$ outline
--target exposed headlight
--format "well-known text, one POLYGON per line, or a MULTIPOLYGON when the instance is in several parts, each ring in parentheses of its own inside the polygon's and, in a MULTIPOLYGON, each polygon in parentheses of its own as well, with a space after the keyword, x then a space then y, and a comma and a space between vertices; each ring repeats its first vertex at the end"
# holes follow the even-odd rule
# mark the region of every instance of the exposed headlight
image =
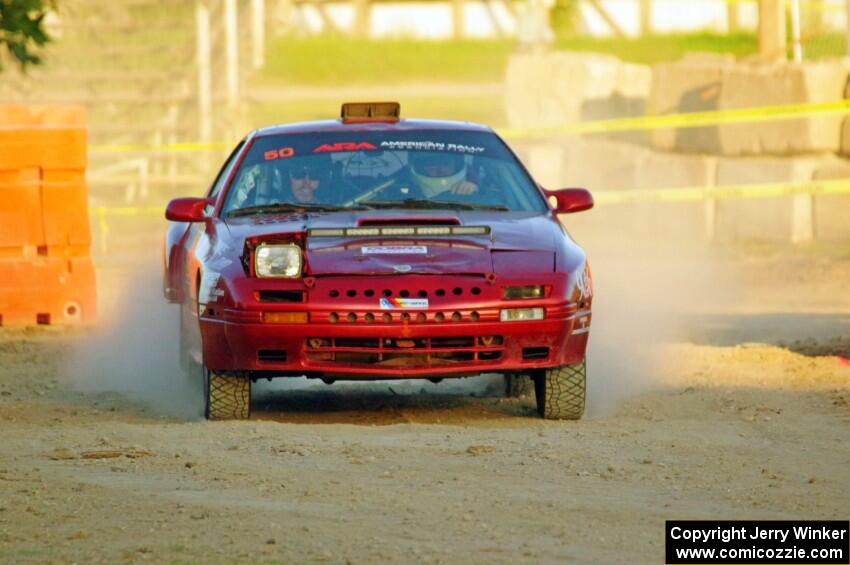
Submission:
POLYGON ((536 308, 526 308, 504 309, 500 310, 500 319, 502 322, 517 321, 521 321, 542 320, 544 317, 544 310, 541 306, 536 308))
POLYGON ((543 298, 545 295, 545 290, 543 285, 534 285, 532 286, 509 286, 503 287, 503 298, 507 300, 526 299, 543 298))
POLYGON ((302 256, 300 247, 292 244, 280 245, 271 245, 261 244, 255 250, 255 273, 257 277, 266 278, 271 277, 296 278, 301 275, 302 267, 302 256))

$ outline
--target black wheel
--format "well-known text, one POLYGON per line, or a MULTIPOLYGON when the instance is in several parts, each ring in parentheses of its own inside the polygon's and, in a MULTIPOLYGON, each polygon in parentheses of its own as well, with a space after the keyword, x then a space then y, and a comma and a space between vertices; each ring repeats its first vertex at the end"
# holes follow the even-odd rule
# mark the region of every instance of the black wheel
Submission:
POLYGON ((505 396, 511 398, 518 398, 530 395, 533 390, 533 380, 529 375, 519 374, 517 375, 504 375, 505 396))
POLYGON ((218 374, 204 368, 205 415, 208 420, 241 420, 248 419, 250 415, 250 404, 251 380, 247 377, 218 374))
POLYGON ((538 413, 545 419, 576 420, 580 419, 584 412, 586 391, 586 361, 577 364, 560 366, 541 371, 535 378, 535 391, 538 413))

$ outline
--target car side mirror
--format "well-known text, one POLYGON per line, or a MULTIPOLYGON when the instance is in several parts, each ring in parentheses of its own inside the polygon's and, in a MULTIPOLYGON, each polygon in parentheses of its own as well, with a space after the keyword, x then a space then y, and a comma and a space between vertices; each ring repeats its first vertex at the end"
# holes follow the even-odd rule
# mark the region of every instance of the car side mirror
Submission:
POLYGON ((165 216, 167 220, 179 222, 199 222, 205 220, 204 209, 207 205, 212 204, 212 200, 205 198, 178 198, 170 201, 166 207, 165 216))
POLYGON ((583 188, 568 188, 546 192, 547 197, 556 199, 554 210, 556 214, 562 214, 573 213, 583 211, 590 209, 594 206, 594 201, 590 192, 583 188))

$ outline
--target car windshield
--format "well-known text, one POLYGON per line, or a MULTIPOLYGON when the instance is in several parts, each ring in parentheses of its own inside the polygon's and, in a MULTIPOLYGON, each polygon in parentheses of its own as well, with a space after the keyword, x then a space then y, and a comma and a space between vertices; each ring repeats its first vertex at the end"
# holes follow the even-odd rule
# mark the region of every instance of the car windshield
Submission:
POLYGON ((391 208, 545 212, 546 204, 530 178, 501 140, 493 133, 451 130, 364 131, 353 129, 349 132, 337 132, 260 136, 255 139, 241 163, 226 194, 223 212, 224 216, 233 216, 300 211, 322 212, 351 209, 386 209, 391 208))

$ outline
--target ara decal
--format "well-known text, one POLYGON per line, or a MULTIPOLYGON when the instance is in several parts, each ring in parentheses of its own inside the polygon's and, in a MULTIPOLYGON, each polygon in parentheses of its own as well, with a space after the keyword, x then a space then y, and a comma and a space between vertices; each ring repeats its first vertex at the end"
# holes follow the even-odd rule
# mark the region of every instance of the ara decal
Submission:
POLYGON ((367 142, 338 142, 331 144, 323 144, 313 150, 313 153, 349 151, 372 150, 376 150, 377 147, 367 142))

